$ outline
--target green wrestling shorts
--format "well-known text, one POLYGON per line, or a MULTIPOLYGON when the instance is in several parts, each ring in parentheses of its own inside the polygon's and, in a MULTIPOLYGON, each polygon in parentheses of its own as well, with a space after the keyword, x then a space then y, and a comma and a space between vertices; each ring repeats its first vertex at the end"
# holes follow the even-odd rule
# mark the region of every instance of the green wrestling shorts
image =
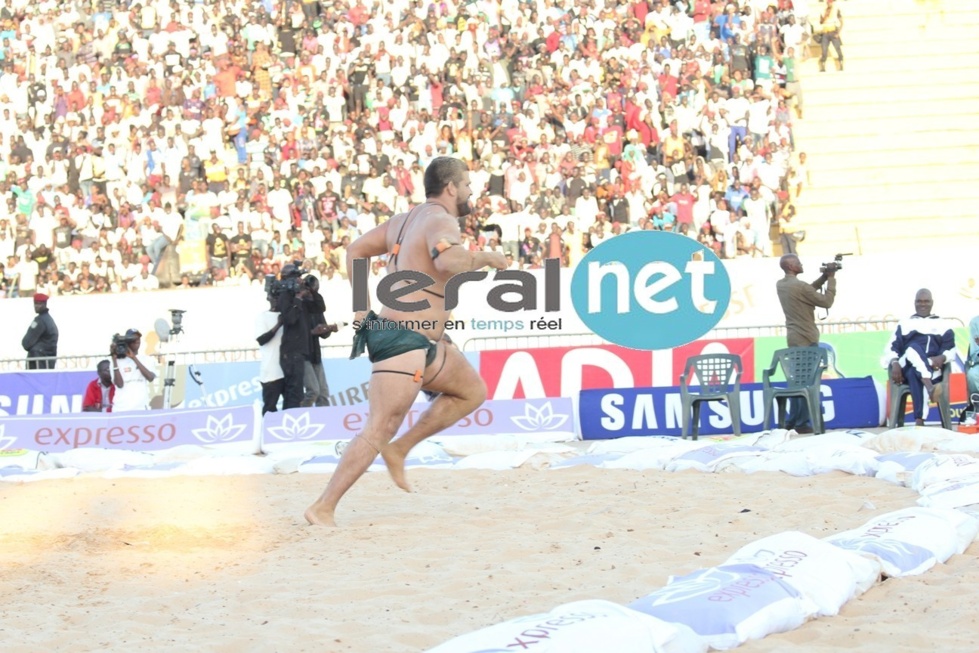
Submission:
POLYGON ((371 362, 376 363, 407 352, 421 349, 426 351, 425 368, 434 362, 437 352, 437 342, 431 340, 422 334, 400 325, 395 321, 379 317, 371 310, 367 315, 355 334, 350 359, 355 359, 366 351, 371 362))

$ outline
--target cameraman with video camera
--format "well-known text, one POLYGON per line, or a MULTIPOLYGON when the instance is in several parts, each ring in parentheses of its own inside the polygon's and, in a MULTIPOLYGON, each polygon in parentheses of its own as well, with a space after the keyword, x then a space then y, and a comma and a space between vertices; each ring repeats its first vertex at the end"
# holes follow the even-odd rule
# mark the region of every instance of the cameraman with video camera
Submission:
MULTIPOLYGON (((137 356, 141 343, 141 333, 135 329, 128 329, 123 337, 117 334, 112 339, 110 372, 116 388, 113 405, 113 413, 143 410, 148 410, 150 406, 149 384, 157 378, 155 372, 140 361, 137 356)), ((151 362, 150 367, 156 367, 151 362)))
MULTIPOLYGON (((842 268, 842 258, 845 254, 837 255, 836 260, 821 266, 821 275, 811 284, 803 281, 797 277, 804 271, 799 257, 794 254, 787 254, 780 258, 780 266, 786 275, 776 283, 777 294, 786 320, 787 347, 799 347, 818 346, 820 334, 815 322, 815 307, 830 308, 834 303, 836 291, 835 273, 842 268), (820 292, 825 283, 826 291, 820 292)), ((786 424, 787 428, 794 429, 799 433, 812 433, 811 420, 805 401, 792 398, 786 424)))
POLYGON ((277 309, 281 316, 282 330, 282 338, 280 348, 280 363, 283 375, 283 409, 299 407, 303 401, 305 367, 310 355, 311 328, 309 316, 300 293, 304 288, 300 280, 304 270, 297 264, 289 263, 282 267, 279 280, 269 282, 269 290, 276 298, 277 309))
POLYGON ((309 334, 310 339, 309 354, 304 367, 304 378, 305 394, 301 403, 303 407, 329 405, 329 392, 322 361, 320 339, 325 339, 338 330, 338 326, 325 324, 325 301, 319 292, 319 278, 309 275, 305 279, 298 295, 303 301, 311 328, 309 334))

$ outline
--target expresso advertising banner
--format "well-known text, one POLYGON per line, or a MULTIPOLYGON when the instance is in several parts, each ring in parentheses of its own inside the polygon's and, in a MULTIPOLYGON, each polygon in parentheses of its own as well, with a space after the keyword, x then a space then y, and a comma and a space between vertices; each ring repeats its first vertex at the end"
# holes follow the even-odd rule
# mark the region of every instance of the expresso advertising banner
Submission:
MULTIPOLYGON (((630 436, 663 435, 680 436, 682 429, 682 399, 679 387, 664 388, 622 388, 610 390, 582 390, 579 401, 579 416, 582 439, 609 439, 630 436)), ((878 426, 880 415, 878 393, 872 378, 826 380, 821 383, 821 403, 826 429, 864 428, 878 426)), ((759 382, 741 385, 740 397, 741 429, 743 433, 763 431, 764 408, 763 387, 759 382)), ((730 412, 726 402, 718 401, 701 404, 699 435, 733 434, 730 412)), ((774 407, 771 420, 776 419, 774 407)))
MULTIPOLYGON (((537 400, 511 400, 487 401, 471 414, 438 434, 442 436, 522 434, 534 435, 563 434, 570 438, 575 431, 573 401, 567 397, 537 400)), ((367 420, 367 404, 357 406, 338 406, 294 409, 266 414, 264 418, 264 446, 282 443, 348 440, 362 431, 367 420)), ((406 432, 428 408, 428 402, 416 402, 407 414, 398 434, 406 432)))
POLYGON ((218 409, 116 413, 87 413, 64 415, 47 415, 8 417, 0 421, 0 450, 25 449, 56 453, 78 448, 90 447, 126 451, 155 451, 183 445, 214 445, 234 443, 252 443, 257 451, 259 434, 256 428, 256 410, 251 406, 218 409))

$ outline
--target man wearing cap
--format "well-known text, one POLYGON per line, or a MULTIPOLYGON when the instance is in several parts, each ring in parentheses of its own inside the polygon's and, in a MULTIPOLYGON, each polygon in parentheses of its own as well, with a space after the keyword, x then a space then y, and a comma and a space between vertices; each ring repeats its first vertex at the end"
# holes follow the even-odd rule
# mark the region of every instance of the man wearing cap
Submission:
POLYGON ((41 293, 36 293, 33 298, 36 316, 30 326, 22 340, 22 346, 27 352, 27 369, 52 369, 56 366, 54 359, 57 355, 57 348, 59 333, 56 325, 47 308, 48 296, 41 293))
POLYGON ((148 410, 150 406, 149 383, 155 380, 156 374, 136 357, 141 344, 141 333, 136 329, 128 329, 125 335, 128 351, 126 355, 119 357, 113 346, 112 351, 112 361, 110 370, 116 389, 112 412, 122 412, 148 410))

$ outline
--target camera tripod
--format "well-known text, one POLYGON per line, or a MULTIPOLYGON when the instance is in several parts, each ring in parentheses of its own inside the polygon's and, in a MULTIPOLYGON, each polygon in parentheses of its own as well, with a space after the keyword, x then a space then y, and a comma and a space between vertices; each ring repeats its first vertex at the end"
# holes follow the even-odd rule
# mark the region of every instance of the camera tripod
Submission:
POLYGON ((177 344, 179 340, 179 336, 182 330, 171 329, 169 340, 165 343, 161 343, 161 346, 166 345, 163 350, 166 361, 166 366, 164 379, 163 400, 162 409, 172 409, 172 394, 175 383, 175 375, 176 353, 173 349, 173 345, 177 344))
MULTIPOLYGON (((176 381, 176 347, 180 342, 180 337, 183 332, 182 321, 183 310, 170 309, 172 325, 166 333, 165 320, 158 321, 158 332, 161 336, 168 332, 168 337, 160 339, 161 354, 165 357, 166 363, 163 394, 163 409, 173 409, 173 403, 172 396, 176 381)), ((203 381, 200 373, 191 366, 188 371, 192 379, 203 388, 203 381)))

